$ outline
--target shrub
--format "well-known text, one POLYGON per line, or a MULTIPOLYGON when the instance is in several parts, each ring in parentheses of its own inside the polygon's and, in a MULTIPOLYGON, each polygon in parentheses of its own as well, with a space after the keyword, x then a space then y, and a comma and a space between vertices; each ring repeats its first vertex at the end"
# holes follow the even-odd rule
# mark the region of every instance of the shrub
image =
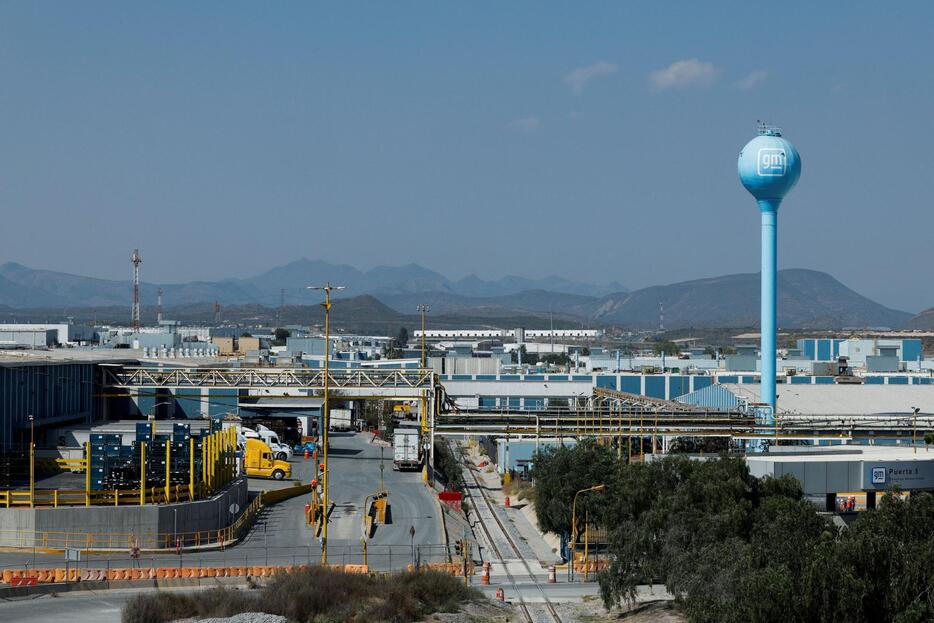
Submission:
POLYGON ((450 575, 438 572, 404 573, 388 576, 353 574, 320 567, 274 576, 266 586, 257 590, 241 590, 220 588, 194 593, 175 593, 163 592, 136 596, 127 603, 122 614, 122 623, 162 623, 185 618, 226 617, 245 612, 263 612, 280 615, 297 622, 344 621, 351 623, 410 623, 436 612, 456 611, 461 604, 481 598, 481 594, 450 575))

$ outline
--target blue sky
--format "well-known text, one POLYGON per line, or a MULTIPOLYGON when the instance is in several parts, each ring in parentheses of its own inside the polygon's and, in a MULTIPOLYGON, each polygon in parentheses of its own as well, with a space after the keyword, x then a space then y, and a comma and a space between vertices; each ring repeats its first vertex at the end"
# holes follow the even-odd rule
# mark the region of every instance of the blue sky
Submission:
POLYGON ((775 3, 621 2, 148 3, 6 1, 0 4, 0 198, 4 229, 0 260, 97 276, 127 278, 131 248, 142 249, 144 279, 166 281, 246 276, 303 256, 361 267, 417 262, 450 276, 551 275, 639 287, 759 268, 758 212, 736 178, 736 157, 760 117, 781 126, 802 154, 803 177, 780 211, 779 266, 823 269, 869 297, 912 312, 934 305, 930 184, 934 151, 929 147, 934 99, 934 3, 924 2, 783 3, 781 11, 757 9, 775 3))

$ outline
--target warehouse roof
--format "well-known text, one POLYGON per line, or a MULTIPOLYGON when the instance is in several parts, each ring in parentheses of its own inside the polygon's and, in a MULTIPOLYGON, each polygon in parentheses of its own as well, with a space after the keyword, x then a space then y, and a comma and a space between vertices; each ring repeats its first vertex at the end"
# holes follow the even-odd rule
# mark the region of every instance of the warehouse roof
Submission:
POLYGON ((143 351, 130 349, 86 348, 55 348, 53 349, 40 349, 0 350, 0 365, 19 365, 61 363, 123 363, 156 362, 186 366, 218 365, 225 362, 225 358, 209 357, 181 357, 171 358, 143 357, 143 351))
MULTIPOLYGON (((934 385, 886 385, 848 384, 832 385, 781 384, 777 386, 778 413, 824 415, 854 415, 911 414, 914 407, 919 407, 921 413, 934 414, 934 385)), ((751 402, 760 402, 760 384, 722 384, 732 393, 751 402)))

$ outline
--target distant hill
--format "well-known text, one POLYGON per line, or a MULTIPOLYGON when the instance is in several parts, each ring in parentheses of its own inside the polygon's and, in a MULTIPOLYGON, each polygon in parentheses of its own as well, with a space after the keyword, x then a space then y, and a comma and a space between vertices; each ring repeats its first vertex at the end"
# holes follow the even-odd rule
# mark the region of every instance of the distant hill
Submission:
POLYGON ((934 308, 930 308, 921 312, 909 319, 904 328, 918 330, 934 330, 934 308))
POLYGON ((381 295, 379 299, 392 308, 404 313, 414 310, 417 304, 423 303, 430 305, 431 313, 454 314, 467 314, 478 317, 500 317, 520 313, 537 315, 548 317, 553 313, 556 319, 580 320, 591 316, 599 301, 597 297, 562 293, 543 290, 529 290, 510 294, 490 297, 468 296, 438 291, 413 294, 381 295))
MULTIPOLYGON (((303 258, 285 265, 273 268, 253 277, 171 284, 141 283, 141 302, 154 305, 159 287, 163 290, 163 299, 166 306, 219 302, 223 304, 259 304, 277 307, 284 298, 286 304, 307 304, 317 302, 321 294, 305 289, 310 285, 321 285, 328 281, 347 287, 338 297, 349 297, 367 294, 390 297, 426 292, 436 292, 469 297, 491 297, 513 295, 529 289, 549 290, 557 293, 586 294, 597 297, 620 288, 616 283, 603 286, 577 282, 557 277, 536 279, 508 276, 497 280, 485 281, 474 276, 452 281, 440 274, 416 264, 400 266, 379 266, 364 272, 350 266, 303 258)), ((13 262, 0 265, 0 304, 23 308, 44 307, 73 307, 129 305, 132 293, 131 280, 110 280, 85 277, 68 273, 30 268, 13 262)))
MULTIPOLYGON (((403 314, 391 309, 372 296, 366 295, 334 300, 331 315, 332 330, 338 331, 386 335, 395 335, 403 325, 413 331, 420 326, 420 316, 415 313, 403 314)), ((319 304, 301 305, 287 305, 281 308, 254 304, 221 305, 220 323, 245 326, 304 325, 314 324, 323 325, 325 312, 319 304)), ((128 326, 130 318, 130 306, 100 306, 96 307, 23 309, 0 305, 0 322, 50 322, 62 320, 65 311, 79 324, 101 323, 128 326)), ((549 320, 526 313, 518 313, 486 317, 433 312, 430 320, 432 328, 468 328, 523 327, 541 329, 551 326, 549 320)), ((198 303, 171 307, 164 309, 166 317, 188 324, 210 324, 214 317, 213 303, 198 303)), ((140 309, 143 325, 154 324, 156 316, 155 306, 145 306, 140 309)), ((555 318, 554 328, 572 328, 580 324, 555 318)))
MULTIPOLYGON (((230 314, 223 314, 225 320, 250 322, 253 317, 276 318, 268 312, 286 304, 278 313, 284 324, 293 307, 301 313, 293 322, 316 322, 321 294, 305 288, 330 281, 347 287, 336 300, 356 300, 344 317, 363 322, 369 317, 397 323, 410 317, 419 303, 430 304, 433 323, 446 316, 454 323, 539 326, 544 322, 597 325, 617 325, 637 329, 658 328, 660 303, 664 305, 665 328, 758 326, 759 319, 759 274, 736 274, 645 288, 631 292, 605 292, 606 287, 575 282, 556 277, 533 279, 511 276, 488 282, 474 276, 454 281, 416 264, 395 267, 381 266, 364 272, 348 265, 336 265, 318 260, 301 259, 250 278, 176 284, 141 284, 141 298, 144 310, 154 308, 157 288, 162 287, 167 314, 182 321, 211 321, 211 304, 218 300, 230 314)), ((812 270, 792 269, 779 272, 779 325, 790 328, 903 327, 907 321, 919 328, 930 327, 934 312, 928 311, 912 319, 910 314, 885 307, 848 288, 828 274, 812 270)), ((14 263, 0 264, 0 305, 11 308, 3 317, 24 317, 22 309, 41 317, 81 316, 95 310, 123 321, 128 315, 132 290, 130 282, 91 278, 59 272, 33 269, 14 263)))
POLYGON ((597 297, 616 292, 627 291, 625 287, 615 281, 605 285, 599 285, 576 282, 555 276, 551 276, 539 279, 531 279, 512 275, 508 275, 494 281, 484 281, 474 275, 470 275, 451 284, 450 290, 460 295, 470 297, 495 297, 534 291, 543 291, 564 294, 597 297))
MULTIPOLYGON (((666 328, 759 326, 760 278, 758 272, 703 279, 641 289, 634 292, 610 295, 602 299, 591 317, 597 321, 637 328, 657 327, 659 322, 659 304, 664 304, 664 323, 666 328)), ((810 328, 875 327, 900 327, 911 318, 911 314, 885 307, 853 291, 825 272, 802 269, 779 270, 778 281, 778 324, 783 327, 810 328)))

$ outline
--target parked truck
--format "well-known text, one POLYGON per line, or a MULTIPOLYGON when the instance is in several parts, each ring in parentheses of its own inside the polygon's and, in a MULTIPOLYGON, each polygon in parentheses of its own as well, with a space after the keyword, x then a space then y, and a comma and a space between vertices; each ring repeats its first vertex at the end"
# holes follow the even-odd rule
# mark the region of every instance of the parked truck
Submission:
POLYGON ((329 409, 329 430, 334 431, 349 431, 353 429, 353 411, 350 409, 329 409))
POLYGON ((273 478, 277 481, 291 476, 291 467, 289 463, 275 458, 272 451, 266 443, 256 438, 247 438, 245 442, 244 459, 244 470, 249 477, 273 478))
POLYGON ((393 433, 393 469, 397 471, 416 470, 421 468, 422 460, 421 432, 419 426, 407 426, 401 425, 396 427, 393 433))
POLYGON ((275 458, 285 461, 293 457, 293 453, 292 448, 286 444, 281 442, 277 434, 272 430, 261 424, 257 424, 256 431, 260 438, 273 450, 275 458))
POLYGON ((284 461, 292 458, 293 454, 292 448, 280 442, 277 435, 262 425, 259 425, 258 430, 237 424, 238 445, 243 446, 248 439, 257 439, 264 442, 270 449, 273 453, 273 458, 284 461))

